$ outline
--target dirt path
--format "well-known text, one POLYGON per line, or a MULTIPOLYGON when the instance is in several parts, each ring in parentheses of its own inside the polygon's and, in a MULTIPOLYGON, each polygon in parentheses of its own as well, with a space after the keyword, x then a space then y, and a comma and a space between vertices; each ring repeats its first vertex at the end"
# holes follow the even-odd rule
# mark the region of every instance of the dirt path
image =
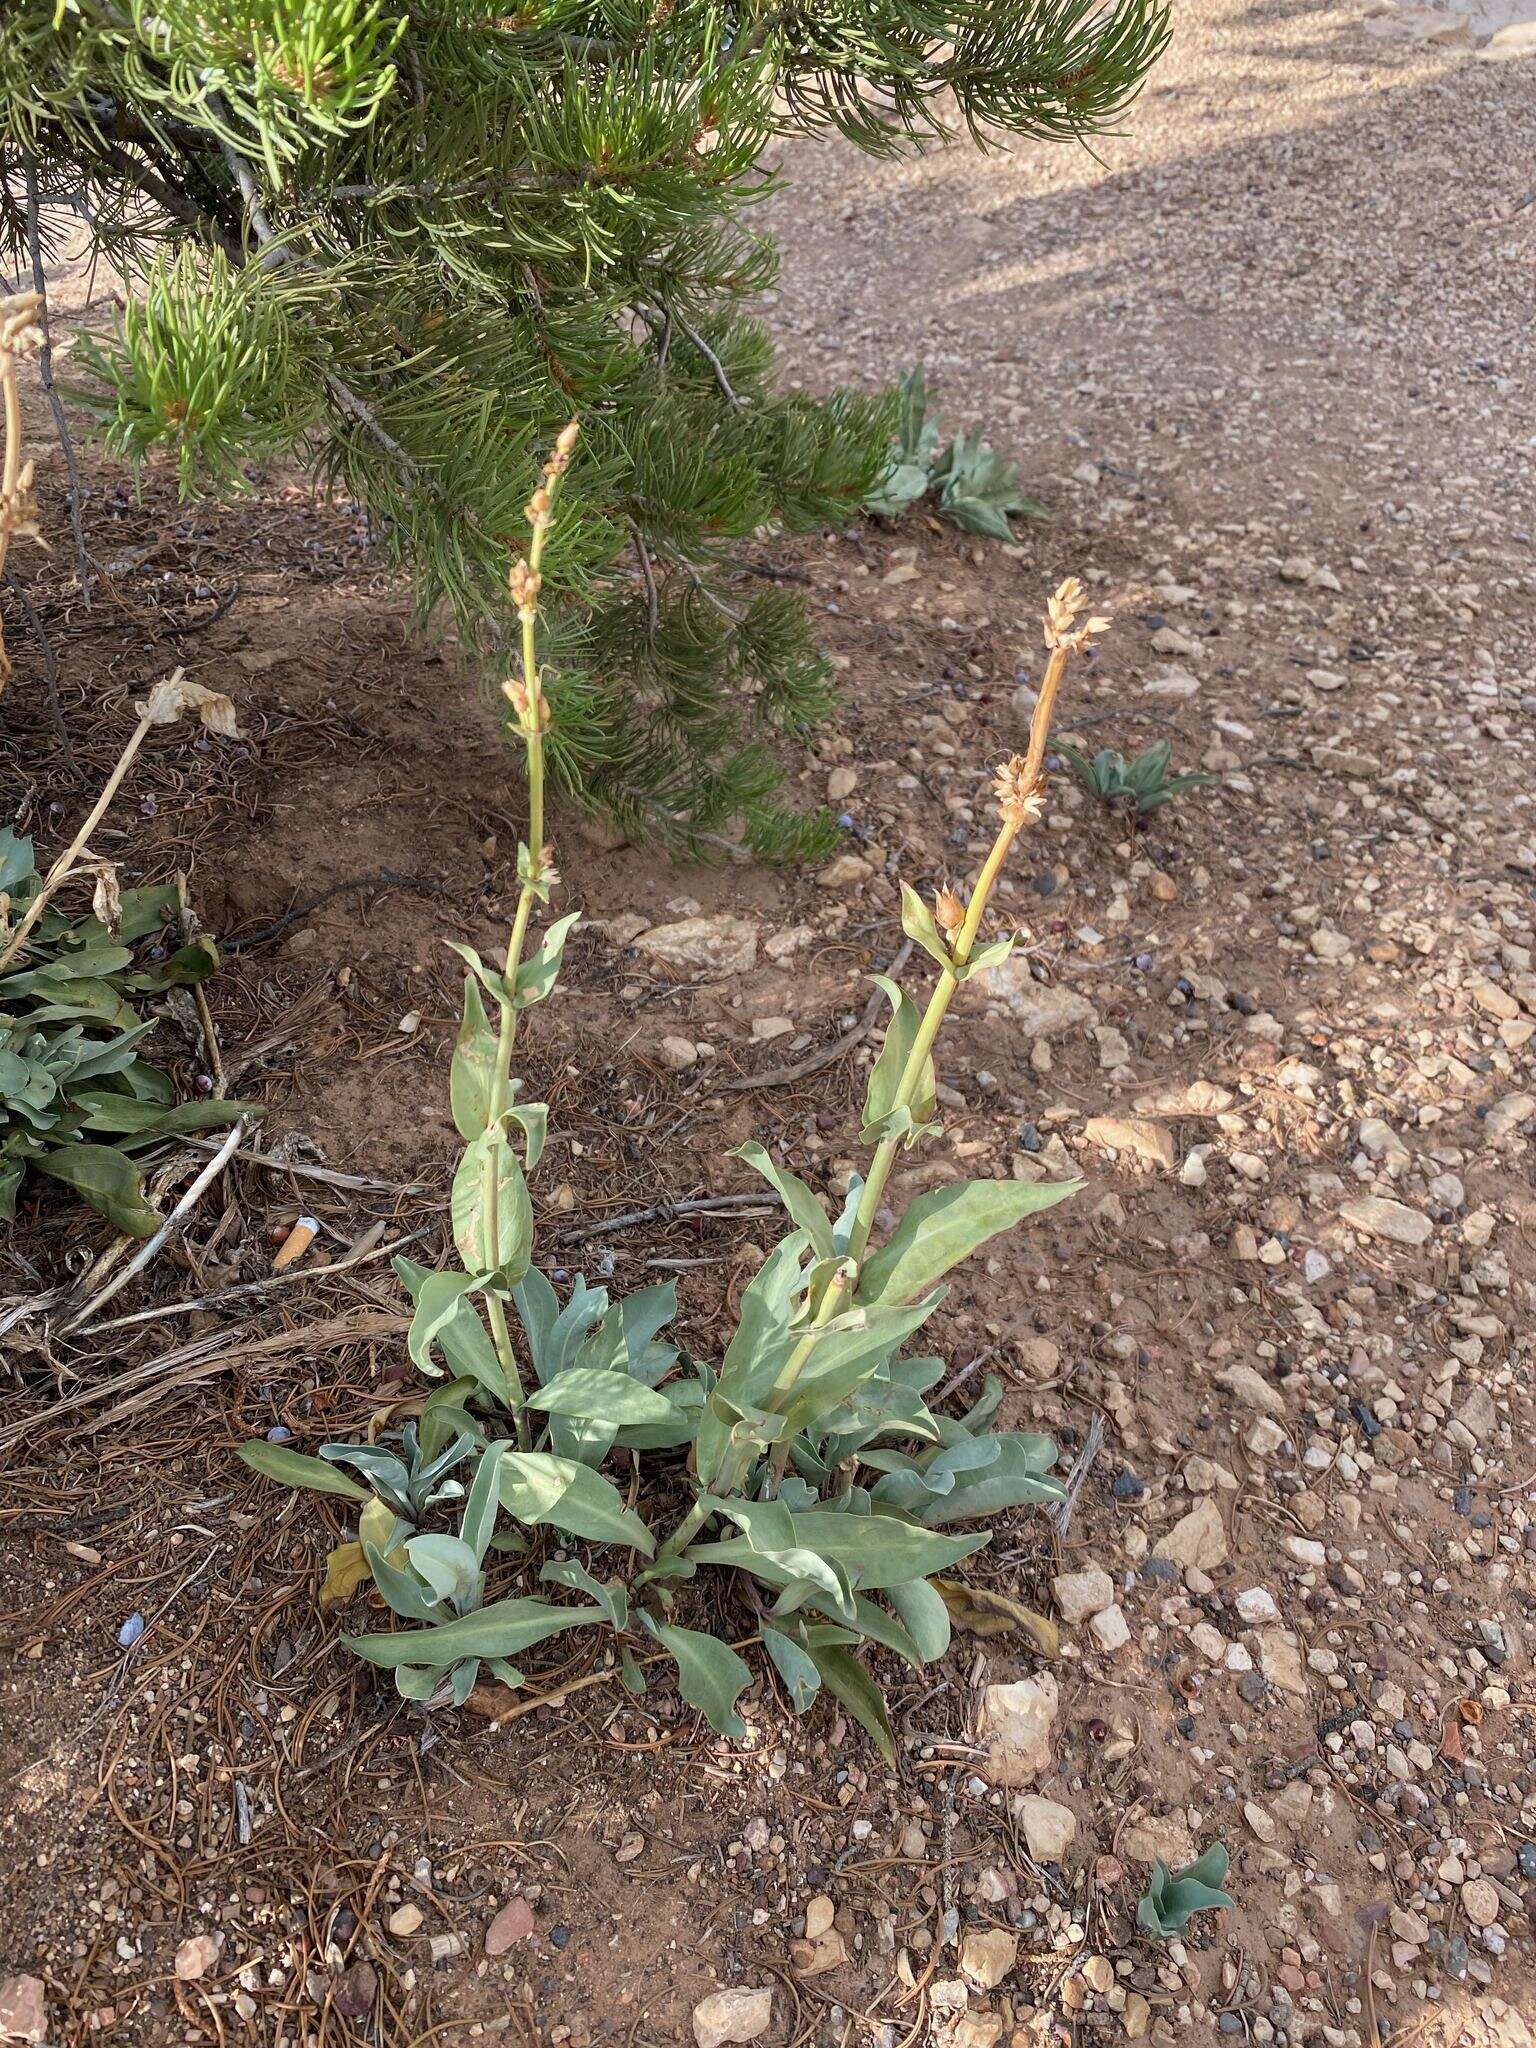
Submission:
MULTIPOLYGON (((304 1444, 357 1432, 404 1387, 398 1294, 380 1266, 185 1315, 179 1304, 268 1274, 273 1234, 310 1208, 334 1257, 368 1230, 434 1228, 454 1143, 442 1093, 458 998, 443 936, 488 940, 510 901, 516 820, 490 727, 447 666, 415 644, 350 527, 277 492, 233 518, 98 488, 90 518, 130 612, 80 613, 40 575, 43 613, 68 648, 60 703, 84 759, 109 751, 127 703, 174 659, 241 698, 240 749, 169 735, 146 756, 123 846, 154 877, 190 860, 199 906, 238 947, 212 991, 228 1059, 271 1105, 263 1146, 296 1132, 375 1186, 339 1187, 243 1164, 188 1254, 118 1306, 166 1320, 12 1348, 0 1535, 13 1610, 1 1655, 0 1971, 39 1974, 57 2043, 552 2044, 687 2043, 694 2002, 715 1986, 773 1986, 772 2047, 1039 2048, 1059 2041, 1530 2044, 1536 1797, 1532 1768, 1536 837, 1528 768, 1536 684, 1533 69, 1375 34, 1353 11, 1200 6, 1103 166, 1065 149, 874 167, 833 145, 797 149, 773 216, 787 247, 779 331, 806 381, 875 381, 923 359, 952 425, 988 424, 1054 511, 1009 551, 913 519, 798 551, 847 690, 803 784, 849 814, 848 858, 823 877, 673 871, 559 825, 567 898, 593 918, 527 1052, 556 1131, 542 1181, 541 1243, 626 1285, 676 1272, 684 1340, 704 1349, 772 1227, 765 1217, 670 1217, 579 1247, 570 1221, 746 1181, 721 1155, 753 1131, 829 1185, 848 1169, 867 1044, 799 1086, 722 1087, 832 1044, 895 945, 896 874, 928 886, 975 858, 992 762, 1021 737, 1042 593, 1066 571, 1090 575, 1117 625, 1063 729, 1130 752, 1157 737, 1222 780, 1132 837, 1062 777, 1006 899, 1031 953, 960 1018, 945 1059, 947 1138, 909 1177, 1084 1171, 1089 1187, 956 1287, 935 1343, 1002 1376, 1005 1421, 1102 1441, 1064 1543, 1035 1515, 1007 1517, 976 1579, 1062 1620, 1054 1666, 1019 1635, 960 1639, 936 1689, 887 1669, 904 1737, 894 1774, 828 1709, 801 1726, 765 1687, 747 1699, 748 1740, 718 1743, 671 1699, 586 1692, 500 1733, 410 1719, 344 1655, 314 1597, 331 1530, 310 1502, 278 1504, 232 1462, 231 1445, 280 1421, 304 1444), (1133 1929, 1148 1862, 1224 1840, 1237 1907, 1155 1947, 1133 1929), (1049 1759, 1028 1784, 994 1783, 987 1687, 1054 1679, 1049 1759), (744 922, 754 965, 674 978, 644 940, 650 925, 695 912, 744 922), (346 895, 271 931, 295 901, 390 865, 449 892, 346 895), (517 1938, 487 1954, 492 1917, 520 1899, 517 1938), (226 620, 200 625, 237 573, 246 593, 226 620), (116 1632, 136 1609, 150 1625, 126 1658, 116 1632)), ((19 643, 4 746, 29 824, 56 833, 61 789, 31 648, 19 643)), ((46 1272, 79 1250, 57 1211, 21 1247, 46 1272)))

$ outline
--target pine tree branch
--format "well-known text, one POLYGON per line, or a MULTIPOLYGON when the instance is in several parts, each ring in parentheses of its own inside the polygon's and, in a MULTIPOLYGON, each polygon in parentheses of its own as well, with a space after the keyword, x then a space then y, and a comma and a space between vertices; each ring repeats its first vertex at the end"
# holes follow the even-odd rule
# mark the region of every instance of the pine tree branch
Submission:
POLYGON ((638 523, 631 517, 626 522, 630 529, 639 564, 647 598, 648 612, 648 638, 654 645, 659 629, 659 595, 653 565, 638 523))
MULTIPOLYGON (((229 144, 220 137, 219 146, 242 197, 247 221, 262 251, 258 260, 269 269, 292 263, 308 269, 316 268, 279 240, 268 220, 250 164, 229 144)), ((385 449, 410 480, 437 496, 439 487, 384 427, 363 398, 329 368, 323 372, 324 383, 338 402, 385 449)), ((215 107, 228 118, 228 108, 214 95, 215 107)))
POLYGON ((103 137, 101 158, 120 174, 134 192, 153 201, 164 213, 218 246, 238 264, 245 261, 245 252, 238 237, 209 209, 174 189, 117 145, 103 137))
POLYGON ((668 322, 674 320, 693 346, 704 358, 709 365, 722 394, 735 412, 743 415, 747 409, 744 402, 734 389, 719 357, 687 318, 664 304, 662 310, 668 322))

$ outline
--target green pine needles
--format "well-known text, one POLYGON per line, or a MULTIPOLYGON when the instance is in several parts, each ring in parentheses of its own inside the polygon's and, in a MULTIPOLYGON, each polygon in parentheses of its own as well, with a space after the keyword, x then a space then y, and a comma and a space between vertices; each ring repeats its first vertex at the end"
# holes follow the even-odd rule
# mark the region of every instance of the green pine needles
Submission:
POLYGON ((894 404, 845 393, 820 402, 775 388, 771 347, 749 309, 775 276, 774 249, 752 223, 777 137, 834 128, 875 153, 942 140, 953 107, 978 137, 1088 137, 1123 112, 1167 36, 1166 0, 732 0, 523 0, 9 0, 0 15, 0 244, 18 264, 66 207, 88 220, 98 249, 126 267, 135 302, 110 341, 86 354, 108 443, 126 458, 168 457, 186 493, 242 487, 250 464, 290 455, 363 505, 381 545, 411 572, 422 615, 441 611, 490 668, 515 630, 501 571, 542 451, 573 410, 584 418, 586 455, 559 533, 549 766, 558 788, 692 852, 727 834, 771 857, 815 853, 828 843, 828 822, 784 808, 774 746, 823 714, 831 691, 800 600, 751 573, 741 549, 762 531, 804 532, 855 513, 887 468, 894 404))

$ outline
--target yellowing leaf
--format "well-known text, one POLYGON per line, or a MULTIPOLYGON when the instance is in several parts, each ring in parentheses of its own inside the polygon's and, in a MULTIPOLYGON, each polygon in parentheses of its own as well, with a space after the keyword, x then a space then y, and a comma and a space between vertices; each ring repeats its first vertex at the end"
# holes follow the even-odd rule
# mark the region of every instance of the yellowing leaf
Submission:
POLYGON ((361 1542, 352 1541, 339 1544, 328 1553, 327 1573, 319 1595, 321 1608, 345 1602, 371 1575, 361 1542))
POLYGON ((1044 1657, 1055 1660, 1060 1650, 1060 1634, 1053 1620, 1006 1595, 990 1589, 936 1576, 930 1582, 941 1594, 954 1626, 987 1639, 1019 1629, 1027 1634, 1044 1657))

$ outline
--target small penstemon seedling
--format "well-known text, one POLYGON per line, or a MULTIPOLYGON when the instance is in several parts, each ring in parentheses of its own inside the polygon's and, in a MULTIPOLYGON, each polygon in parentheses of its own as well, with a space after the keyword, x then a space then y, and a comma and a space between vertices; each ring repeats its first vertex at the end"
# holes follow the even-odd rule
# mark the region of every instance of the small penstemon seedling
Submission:
POLYGON ((1138 820, 1180 797, 1187 790, 1209 786, 1218 778, 1201 770, 1171 774, 1171 742, 1163 739, 1128 761, 1116 749, 1102 748, 1090 757, 1067 742, 1057 742, 1055 749, 1084 789, 1109 808, 1130 811, 1138 820))
POLYGON ((1007 958, 1012 939, 981 942, 988 904, 1014 839, 1041 815, 1050 717, 1071 655, 1105 629, 1071 579, 1051 598, 1044 621, 1048 657, 1027 749, 997 772, 998 831, 967 899, 945 889, 932 910, 904 886, 903 927, 938 970, 925 1008, 880 976, 893 1015, 868 1081, 862 1135, 873 1155, 834 1218, 807 1183, 752 1142, 736 1154, 776 1190, 791 1224, 744 1291, 737 1325, 718 1362, 684 1357, 660 1335, 677 1310, 671 1282, 615 1300, 577 1276, 564 1303, 532 1261, 534 1224, 527 1182, 544 1147, 546 1107, 523 1103, 510 1066, 521 1012, 552 990, 573 915, 554 920, 525 957, 535 907, 546 905, 557 880, 543 837, 543 736, 548 716, 537 656, 540 566, 562 476, 577 442, 574 424, 563 433, 528 510, 533 541, 511 574, 522 625, 521 673, 507 688, 528 760, 530 831, 519 853, 520 892, 502 968, 459 946, 470 970, 450 1074, 451 1109, 467 1145, 452 1188, 452 1225, 461 1271, 395 1263, 415 1306, 407 1346, 418 1367, 439 1379, 399 1450, 324 1445, 318 1460, 266 1442, 243 1447, 246 1461, 275 1479, 349 1497, 362 1507, 357 1541, 332 1553, 328 1592, 344 1595, 367 1574, 395 1615, 418 1626, 344 1639, 363 1659, 395 1671, 402 1693, 428 1705, 468 1698, 482 1663, 509 1686, 521 1682, 512 1660, 549 1635, 594 1625, 614 1632, 623 1681, 643 1691, 642 1661, 671 1658, 683 1696, 725 1734, 741 1732, 736 1703, 753 1673, 732 1644, 677 1618, 701 1569, 736 1575, 747 1635, 761 1643, 797 1712, 826 1685, 890 1755, 893 1741, 881 1692, 856 1650, 873 1642, 920 1666, 948 1648, 949 1610, 935 1579, 990 1540, 973 1526, 1021 1503, 1060 1498, 1048 1437, 992 1429, 1002 1390, 993 1380, 962 1418, 933 1411, 924 1398, 945 1375, 941 1359, 902 1354, 943 1300, 942 1276, 983 1243, 1073 1192, 1079 1183, 953 1182, 917 1197, 880 1243, 875 1231, 897 1156, 937 1132, 934 1044, 958 987, 1007 958), (487 1602, 484 1562, 490 1549, 529 1549, 519 1574, 576 1601, 523 1591, 487 1602), (474 1465, 457 1536, 423 1527, 438 1499, 459 1496, 474 1465), (628 1499, 601 1469, 611 1452, 630 1453, 642 1480, 628 1499), (659 1534, 654 1503, 674 1498, 683 1483, 693 1498, 659 1534), (549 1554, 550 1541, 588 1547, 589 1562, 549 1554), (493 1534, 498 1509, 524 1532, 493 1534))

